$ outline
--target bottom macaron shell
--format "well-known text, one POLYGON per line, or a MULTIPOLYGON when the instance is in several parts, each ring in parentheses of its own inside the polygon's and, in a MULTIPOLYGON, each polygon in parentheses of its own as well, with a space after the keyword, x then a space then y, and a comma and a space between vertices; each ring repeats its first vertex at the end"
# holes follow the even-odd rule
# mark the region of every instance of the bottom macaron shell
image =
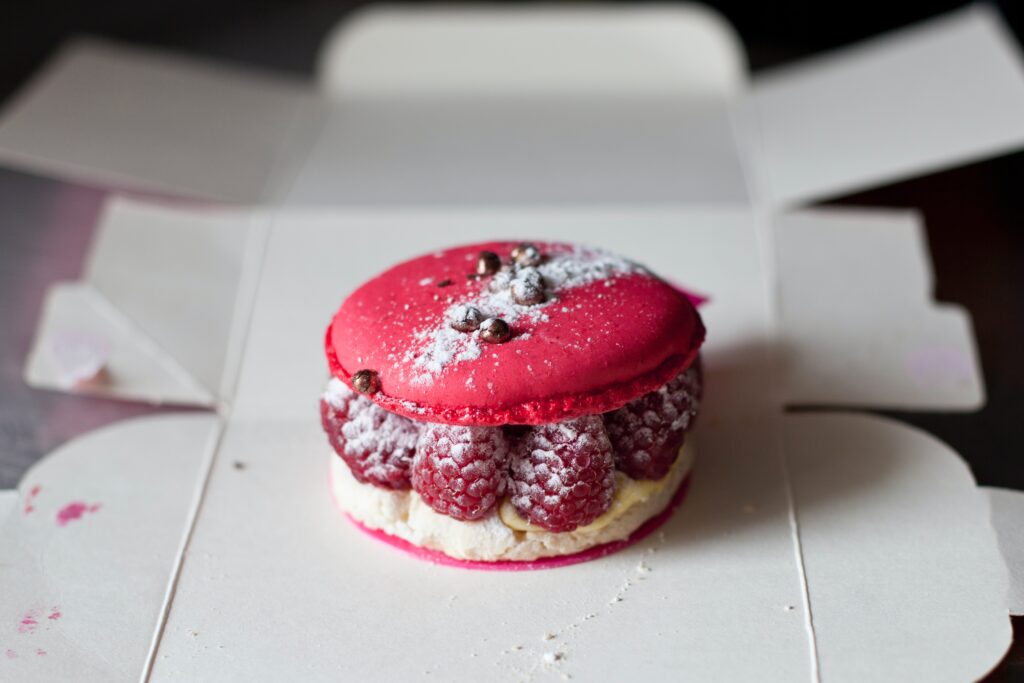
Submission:
MULTIPOLYGON (((369 528, 340 508, 335 498, 335 504, 356 527, 369 536, 404 552, 418 559, 439 565, 478 570, 501 571, 522 571, 552 569, 569 566, 605 557, 638 543, 665 524, 686 497, 692 473, 683 479, 664 510, 646 521, 625 539, 596 546, 568 555, 548 557, 534 560, 506 560, 492 561, 470 560, 455 558, 438 551, 414 545, 405 540, 379 530, 369 528)), ((329 487, 334 498, 333 487, 329 487)))

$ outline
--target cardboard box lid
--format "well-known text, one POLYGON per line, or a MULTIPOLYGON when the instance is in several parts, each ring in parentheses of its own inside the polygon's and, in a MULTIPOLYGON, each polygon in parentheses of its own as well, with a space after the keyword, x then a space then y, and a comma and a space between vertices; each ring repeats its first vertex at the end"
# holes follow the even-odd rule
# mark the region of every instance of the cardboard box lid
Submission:
MULTIPOLYGON (((736 94, 738 54, 730 30, 707 13, 670 9, 567 10, 533 15, 520 9, 369 13, 325 49, 325 81, 335 102, 314 95, 310 85, 148 51, 87 42, 70 46, 10 105, 0 124, 0 160, 25 168, 92 183, 229 201, 315 204, 648 203, 791 205, 1018 148, 1024 138, 1024 86, 1016 50, 991 9, 976 7, 757 79, 749 92, 736 94), (523 78, 505 78, 483 95, 474 90, 479 81, 450 72, 447 91, 431 96, 389 75, 398 38, 418 34, 419 55, 438 54, 434 75, 460 66, 471 75, 518 65, 523 78), (582 63, 607 61, 609 40, 619 46, 622 66, 579 92, 523 92, 523 86, 555 44, 582 63), (515 51, 516 61, 500 50, 470 61, 444 57, 491 40, 515 51), (703 81, 687 66, 696 46, 708 77, 703 81), (563 21, 562 31, 533 32, 549 18, 563 21), (505 12, 526 17, 517 23, 490 21, 505 12), (671 33, 703 39, 667 40, 671 33), (578 14, 578 31, 564 28, 578 14), (621 86, 630 97, 608 95, 621 86), (622 15, 637 20, 614 23, 622 15)), ((553 70, 552 83, 563 83, 580 69, 553 70)))
MULTIPOLYGON (((865 416, 781 416, 785 401, 900 403, 974 406, 981 394, 967 320, 927 302, 928 274, 913 215, 832 211, 770 218, 745 206, 675 209, 366 212, 251 209, 229 211, 118 202, 111 206, 84 285, 69 296, 133 314, 119 329, 174 369, 188 368, 195 384, 179 381, 174 391, 213 397, 228 424, 209 417, 186 427, 167 417, 136 421, 76 442, 28 473, 18 506, 3 520, 3 595, 18 595, 19 631, 5 662, 16 676, 56 680, 69 671, 100 681, 123 675, 159 681, 243 673, 331 679, 338 675, 463 678, 660 676, 659 663, 703 677, 830 677, 953 680, 980 678, 1009 644, 1005 566, 988 519, 987 502, 954 452, 914 430, 865 416), (615 248, 711 295, 707 365, 715 386, 698 440, 700 484, 660 541, 571 570, 504 577, 456 572, 406 561, 354 534, 316 489, 328 457, 308 401, 324 381, 318 346, 323 317, 345 290, 406 253, 487 234, 522 232, 523 227, 615 248), (218 362, 195 358, 195 339, 162 341, 180 329, 144 305, 153 297, 187 302, 181 265, 237 239, 244 232, 247 255, 229 254, 219 290, 190 314, 222 321, 212 327, 218 362), (120 586, 128 575, 138 580, 136 610, 115 627, 84 587, 120 586), (850 272, 881 243, 894 257, 878 265, 893 307, 874 306, 850 272), (123 270, 120 246, 153 238, 184 261, 145 259, 123 270), (818 282, 853 311, 827 325, 806 283, 818 282), (163 496, 153 496, 161 477, 179 463, 151 443, 164 442, 192 458, 163 496), (842 358, 852 370, 875 373, 878 382, 836 382, 821 357, 842 358), (917 323, 895 342, 887 335, 900 310, 917 323), (127 523, 137 533, 152 531, 152 547, 119 542, 127 523), (378 656, 399 637, 415 649, 402 658, 378 656), (834 333, 851 320, 872 321, 863 337, 834 333), (436 629, 438 614, 468 626, 454 633, 436 629), (961 360, 959 375, 936 372, 950 356, 961 360), (393 628, 369 634, 362 624, 383 619, 393 628), (637 658, 598 656, 624 644, 637 658), (386 586, 390 601, 366 601, 368 593, 386 586), (67 470, 67 460, 89 461, 89 470, 67 470), (167 439, 166 431, 190 435, 192 444, 167 439), (778 358, 779 341, 802 352, 778 358), (144 478, 122 469, 129 454, 144 478), (931 353, 936 334, 943 336, 938 362, 931 353), (148 556, 147 571, 126 573, 148 556), (44 635, 56 645, 39 656, 44 635), (524 602, 524 591, 551 599, 524 602), (176 227, 206 224, 186 234, 176 227)), ((126 371, 155 364, 137 357, 124 360, 126 371)))

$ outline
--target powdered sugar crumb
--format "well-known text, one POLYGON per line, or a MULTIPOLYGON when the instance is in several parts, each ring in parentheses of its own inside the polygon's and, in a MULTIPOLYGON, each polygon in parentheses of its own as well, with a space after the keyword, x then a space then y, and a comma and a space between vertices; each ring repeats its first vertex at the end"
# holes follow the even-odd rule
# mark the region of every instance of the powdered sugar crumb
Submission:
POLYGON ((602 280, 607 284, 622 275, 647 271, 638 264, 597 249, 576 246, 571 248, 554 247, 540 266, 517 269, 504 269, 495 274, 481 291, 452 303, 440 320, 413 332, 414 343, 403 356, 403 361, 410 364, 417 373, 411 378, 414 383, 431 383, 448 365, 478 359, 482 352, 482 342, 478 331, 466 333, 453 329, 449 322, 468 306, 473 306, 489 317, 500 317, 514 329, 509 343, 529 339, 529 330, 515 334, 515 323, 544 323, 550 320, 544 309, 559 300, 559 295, 568 290, 602 280), (513 298, 513 292, 520 294, 541 286, 547 296, 544 302, 531 305, 517 304, 513 298))
POLYGON ((539 655, 539 662, 533 666, 562 674, 563 680, 568 680, 572 675, 560 669, 567 659, 566 650, 567 644, 580 637, 580 633, 586 628, 586 624, 604 614, 609 614, 625 601, 627 593, 635 587, 638 581, 642 581, 648 577, 652 569, 648 561, 666 541, 663 533, 659 533, 656 542, 646 549, 632 571, 628 572, 617 590, 608 601, 608 606, 601 612, 589 612, 579 617, 564 627, 546 632, 542 636, 543 642, 564 639, 553 651, 538 653, 535 649, 533 657, 539 655))

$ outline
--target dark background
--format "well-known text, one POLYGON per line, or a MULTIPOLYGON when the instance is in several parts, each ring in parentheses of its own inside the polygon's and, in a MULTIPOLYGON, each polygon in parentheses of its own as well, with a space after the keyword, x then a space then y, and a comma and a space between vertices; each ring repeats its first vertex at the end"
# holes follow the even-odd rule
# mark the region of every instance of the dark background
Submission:
MULTIPOLYGON (((973 414, 887 413, 932 432, 965 456, 980 483, 1024 490, 1024 461, 1018 456, 1024 440, 1024 228, 1024 155, 1020 153, 838 199, 831 203, 917 208, 923 213, 935 267, 938 300, 962 304, 973 316, 988 393, 988 406, 973 414)), ((0 9, 0 105, 65 38, 82 32, 301 74, 311 74, 320 39, 343 17, 369 3, 317 0, 229 2, 225 0, 129 1, 39 0, 35 2, 6 2, 0 9)), ((737 29, 747 49, 752 69, 763 69, 855 41, 969 4, 947 0, 838 3, 794 0, 787 2, 705 2, 720 11, 737 29)), ((25 424, 23 405, 11 409, 0 407, 0 444, 38 457, 72 434, 61 431, 40 437, 37 426, 25 424)), ((51 271, 65 278, 76 277, 91 230, 87 219, 62 240, 68 252, 49 256, 60 263, 51 271)), ((44 196, 51 182, 4 170, 0 174, 0 202, 10 197, 44 196)), ((1016 642, 1006 661, 989 678, 996 681, 1024 681, 1024 619, 1014 619, 1016 642)), ((2 333, 6 367, 21 366, 31 334, 31 323, 2 333)), ((36 408, 81 400, 74 397, 40 399, 12 383, 21 381, 5 371, 0 379, 0 392, 16 392, 36 408)), ((1024 34, 1024 2, 994 2, 1019 38, 1024 34)), ((0 225, 0 250, 34 250, 17 232, 0 225)), ((0 296, 23 276, 10 264, 18 259, 0 259, 0 296)), ((86 428, 124 415, 100 402, 86 428)), ((40 301, 46 282, 37 282, 32 301, 40 301)), ((23 312, 27 321, 38 310, 23 312)))

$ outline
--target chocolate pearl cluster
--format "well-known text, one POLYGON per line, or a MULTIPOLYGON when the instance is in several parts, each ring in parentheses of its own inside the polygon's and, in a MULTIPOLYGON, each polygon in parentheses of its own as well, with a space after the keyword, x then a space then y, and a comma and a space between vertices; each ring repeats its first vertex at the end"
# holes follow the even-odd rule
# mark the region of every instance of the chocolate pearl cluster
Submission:
MULTIPOLYGON (((503 277, 493 279, 489 285, 495 291, 508 286, 513 301, 520 305, 536 305, 544 302, 547 297, 544 280, 537 266, 543 262, 544 256, 535 244, 521 243, 512 249, 509 262, 503 263, 499 255, 492 251, 480 251, 474 272, 467 275, 472 280, 501 274, 503 277)), ((489 343, 502 343, 511 338, 511 328, 505 320, 497 317, 489 317, 477 308, 469 305, 462 305, 453 311, 449 323, 453 329, 467 333, 480 330, 480 339, 489 343)))

